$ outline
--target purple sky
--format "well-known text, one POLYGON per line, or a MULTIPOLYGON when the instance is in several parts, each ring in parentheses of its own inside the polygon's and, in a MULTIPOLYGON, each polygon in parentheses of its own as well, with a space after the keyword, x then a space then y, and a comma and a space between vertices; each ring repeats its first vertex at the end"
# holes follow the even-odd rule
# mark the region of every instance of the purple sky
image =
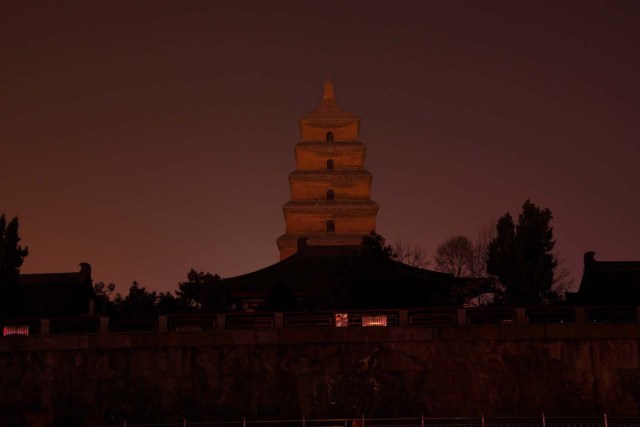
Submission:
POLYGON ((319 105, 324 78, 332 77, 340 106, 362 117, 361 138, 368 147, 367 167, 374 175, 372 198, 379 203, 378 230, 390 243, 399 239, 428 247, 432 253, 444 239, 461 233, 474 237, 482 227, 509 211, 516 217, 525 198, 552 210, 557 251, 578 284, 584 251, 595 250, 599 260, 640 260, 640 83, 640 3, 635 1, 504 1, 362 2, 67 1, 63 2, 8 2, 0 7, 0 212, 20 217, 22 242, 31 249, 22 272, 74 271, 82 260, 92 264, 94 281, 114 282, 125 293, 133 279, 154 290, 174 290, 191 267, 229 277, 265 267, 279 259, 275 239, 285 231, 281 206, 289 199, 287 174, 295 168, 293 148, 299 137, 297 119, 319 105))

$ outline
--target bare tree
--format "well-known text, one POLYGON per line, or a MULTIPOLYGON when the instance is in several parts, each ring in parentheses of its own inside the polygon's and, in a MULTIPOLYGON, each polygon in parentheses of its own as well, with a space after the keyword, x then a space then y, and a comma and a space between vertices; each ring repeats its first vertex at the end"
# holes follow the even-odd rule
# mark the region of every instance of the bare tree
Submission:
POLYGON ((94 290, 96 294, 96 295, 105 297, 108 299, 110 295, 115 289, 116 285, 113 283, 106 284, 103 282, 98 282, 94 284, 94 290))
POLYGON ((412 245, 403 243, 400 239, 390 246, 392 253, 392 258, 398 261, 411 266, 421 268, 425 268, 429 266, 430 262, 427 248, 416 244, 412 245))
POLYGON ((450 238, 438 246, 434 259, 436 266, 436 270, 452 274, 458 277, 468 277, 481 278, 488 277, 486 270, 486 265, 488 253, 487 250, 489 243, 494 239, 495 233, 493 224, 488 224, 481 229, 474 241, 471 241, 467 236, 461 235, 450 238))
POLYGON ((436 266, 436 270, 443 272, 452 274, 457 277, 470 277, 470 266, 473 260, 473 247, 471 242, 466 236, 460 235, 448 239, 443 243, 438 246, 434 258, 436 266))
POLYGON ((573 284, 573 280, 570 276, 570 272, 565 268, 560 266, 564 263, 564 259, 557 258, 557 267, 554 273, 554 275, 550 294, 546 302, 549 303, 553 303, 559 301, 564 300, 565 291, 566 292, 570 289, 573 284))
POLYGON ((476 238, 472 243, 472 254, 470 259, 468 268, 470 277, 474 277, 478 278, 483 277, 489 277, 486 268, 488 253, 487 249, 491 241, 493 241, 495 237, 495 227, 493 223, 489 223, 481 228, 476 238))
POLYGON ((94 290, 97 298, 96 301, 98 304, 96 308, 100 313, 107 313, 107 308, 111 306, 110 296, 117 286, 113 283, 106 284, 103 282, 98 282, 94 284, 94 290))

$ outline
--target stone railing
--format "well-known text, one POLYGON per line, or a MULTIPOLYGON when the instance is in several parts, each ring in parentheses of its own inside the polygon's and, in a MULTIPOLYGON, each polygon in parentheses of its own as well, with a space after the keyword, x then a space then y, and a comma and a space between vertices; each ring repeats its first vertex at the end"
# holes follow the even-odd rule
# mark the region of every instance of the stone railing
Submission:
POLYGON ((20 335, 40 335, 78 333, 88 334, 130 332, 164 332, 265 329, 390 327, 412 328, 483 325, 521 326, 547 324, 592 324, 637 323, 640 318, 640 307, 632 306, 598 307, 550 307, 509 308, 436 308, 389 310, 347 310, 275 313, 271 312, 237 312, 194 314, 174 314, 155 316, 91 316, 11 319, 0 319, 0 328, 3 336, 20 335))
MULTIPOLYGON (((551 417, 543 415, 527 417, 486 417, 482 415, 475 417, 436 418, 423 416, 419 417, 387 418, 354 418, 311 419, 261 420, 247 419, 212 422, 191 422, 186 419, 172 423, 163 424, 163 426, 186 427, 190 426, 209 427, 358 427, 636 427, 640 426, 640 417, 609 417, 605 413, 598 417, 573 416, 551 417)), ((124 420, 120 423, 94 427, 115 427, 119 426, 134 427, 152 427, 157 425, 128 423, 124 420)))

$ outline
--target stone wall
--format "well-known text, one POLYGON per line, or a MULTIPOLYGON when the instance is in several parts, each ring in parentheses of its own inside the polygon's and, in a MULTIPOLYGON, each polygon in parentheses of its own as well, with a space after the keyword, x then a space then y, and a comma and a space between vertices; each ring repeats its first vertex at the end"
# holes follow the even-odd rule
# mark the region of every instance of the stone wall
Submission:
POLYGON ((217 419, 322 417, 401 416, 534 416, 544 412, 549 415, 638 415, 640 399, 639 325, 553 324, 545 325, 471 325, 430 328, 393 327, 244 330, 232 331, 74 334, 0 338, 0 425, 20 425, 30 420, 31 425, 47 425, 58 419, 72 425, 101 424, 123 419, 131 421, 160 421, 217 419))

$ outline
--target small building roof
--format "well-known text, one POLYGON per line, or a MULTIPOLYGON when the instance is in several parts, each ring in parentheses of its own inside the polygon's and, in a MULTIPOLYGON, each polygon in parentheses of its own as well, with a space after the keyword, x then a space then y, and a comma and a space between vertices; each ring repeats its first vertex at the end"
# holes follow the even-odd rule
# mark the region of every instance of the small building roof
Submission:
POLYGON ((617 304, 621 305, 640 304, 640 261, 597 261, 595 258, 596 252, 591 251, 584 254, 584 270, 578 294, 568 294, 568 302, 593 305, 606 304, 617 304))
POLYGON ((91 276, 91 266, 87 263, 80 263, 80 271, 76 272, 50 273, 22 274, 18 277, 18 283, 23 290, 28 301, 28 308, 32 315, 45 316, 73 316, 87 314, 92 314, 92 302, 96 297, 91 276))

